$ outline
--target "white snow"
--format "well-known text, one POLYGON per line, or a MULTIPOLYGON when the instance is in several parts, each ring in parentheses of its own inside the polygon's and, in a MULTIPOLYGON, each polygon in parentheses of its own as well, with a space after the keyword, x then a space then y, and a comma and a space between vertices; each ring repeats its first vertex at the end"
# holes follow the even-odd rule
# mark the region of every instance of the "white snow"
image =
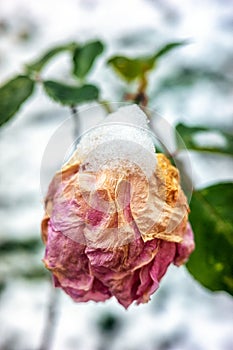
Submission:
POLYGON ((146 174, 147 178, 151 176, 155 169, 156 164, 155 149, 152 137, 152 133, 150 133, 148 128, 147 117, 137 105, 120 107, 116 112, 109 114, 105 120, 94 128, 89 130, 81 138, 80 142, 77 147, 76 153, 77 157, 82 164, 85 164, 85 170, 90 171, 96 171, 102 168, 115 168, 122 171, 125 168, 134 170, 133 169, 135 165, 146 174))

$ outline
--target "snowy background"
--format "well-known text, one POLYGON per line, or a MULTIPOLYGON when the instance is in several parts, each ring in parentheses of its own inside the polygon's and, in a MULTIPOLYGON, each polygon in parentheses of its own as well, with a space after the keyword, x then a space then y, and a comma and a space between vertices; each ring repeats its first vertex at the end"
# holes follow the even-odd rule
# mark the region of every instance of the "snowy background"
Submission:
MULTIPOLYGON (((39 349, 44 333, 44 328, 48 326, 48 310, 52 298, 55 311, 55 327, 51 350, 105 350, 109 349, 138 350, 233 350, 233 300, 224 292, 210 293, 193 280, 184 268, 171 267, 162 282, 159 290, 147 305, 131 306, 127 312, 113 300, 100 304, 91 303, 75 304, 64 294, 59 292, 55 295, 51 290, 49 277, 42 266, 43 249, 40 239, 40 222, 43 215, 43 193, 52 173, 62 160, 60 149, 73 141, 72 127, 67 120, 70 116, 68 110, 53 103, 39 90, 24 106, 18 116, 0 130, 1 190, 0 206, 0 350, 30 350, 39 349), (62 144, 57 142, 49 159, 55 160, 50 164, 44 157, 46 148, 54 134, 59 136, 57 130, 64 121, 67 137, 62 144), (23 248, 17 245, 17 240, 26 242, 23 248)), ((0 83, 21 71, 24 64, 33 60, 44 50, 60 43, 100 38, 107 43, 106 58, 115 53, 139 54, 148 53, 168 41, 190 38, 191 44, 172 53, 161 62, 157 71, 150 77, 150 107, 171 124, 181 121, 190 124, 206 124, 233 131, 233 101, 232 97, 233 87, 233 2, 229 0, 186 0, 181 3, 177 0, 117 0, 43 0, 39 1, 21 0, 0 0, 0 83)), ((213 155, 203 158, 192 153, 191 157, 196 186, 202 186, 220 180, 232 180, 233 164, 229 157, 220 158, 213 155)), ((90 80, 101 85, 103 97, 112 101, 119 101, 127 87, 100 61, 90 80)), ((68 80, 70 67, 68 58, 65 54, 47 66, 44 77, 57 77, 64 81, 68 80)), ((87 124, 92 125, 98 120, 93 112, 87 124)), ((82 130, 88 126, 83 123, 82 130)))

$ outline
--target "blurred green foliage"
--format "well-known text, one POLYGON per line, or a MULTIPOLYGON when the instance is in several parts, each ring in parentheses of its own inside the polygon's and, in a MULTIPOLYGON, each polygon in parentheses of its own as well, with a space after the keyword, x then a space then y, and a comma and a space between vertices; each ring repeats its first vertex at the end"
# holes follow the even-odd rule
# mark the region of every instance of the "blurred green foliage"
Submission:
POLYGON ((75 49, 76 48, 76 44, 74 43, 69 43, 67 44, 55 47, 51 49, 50 49, 40 57, 33 62, 33 63, 25 65, 25 69, 27 74, 36 73, 40 73, 45 66, 49 63, 49 61, 59 54, 67 51, 72 53, 75 49))
POLYGON ((50 278, 49 273, 40 262, 40 256, 42 256, 43 245, 41 240, 38 238, 31 238, 19 240, 13 238, 6 240, 0 241, 0 294, 4 291, 7 281, 11 279, 18 278, 23 278, 32 281, 40 279, 50 278), (21 263, 15 263, 16 261, 21 263))
POLYGON ((232 232, 233 222, 232 209, 233 187, 233 183, 223 183, 214 185, 198 191, 194 191, 190 205, 191 211, 189 218, 193 227, 195 234, 196 249, 192 254, 187 264, 187 268, 196 279, 206 287, 212 290, 224 290, 233 295, 233 236, 232 232))
POLYGON ((193 150, 203 152, 208 152, 215 153, 233 155, 233 135, 218 129, 214 129, 205 127, 192 127, 182 124, 177 124, 176 128, 178 135, 182 137, 177 137, 178 149, 183 150, 181 149, 188 148, 189 150, 193 150), (208 136, 212 136, 210 135, 220 136, 222 140, 221 145, 214 144, 214 140, 211 144, 208 144, 208 136), (207 139, 206 144, 200 145, 194 136, 200 136, 204 136, 203 139, 207 139))
POLYGON ((97 322, 97 326, 99 329, 101 333, 106 334, 108 335, 116 332, 119 328, 121 324, 121 322, 118 316, 112 313, 106 313, 102 315, 101 316, 97 322))
POLYGON ((97 40, 99 41, 88 42, 88 43, 81 46, 79 44, 74 51, 73 60, 73 74, 79 79, 84 79, 87 75, 93 66, 94 63, 96 59, 104 50, 104 45, 101 41, 97 40))
POLYGON ((17 76, 8 82, 0 88, 0 126, 7 122, 14 116, 21 106, 32 94, 34 87, 34 81, 30 77, 21 75, 23 76, 17 76))
POLYGON ((62 104, 65 105, 71 106, 83 103, 97 100, 99 95, 99 91, 97 87, 94 85, 87 84, 80 87, 63 84, 59 82, 53 81, 44 81, 43 86, 48 96, 50 96, 53 100, 62 104))
POLYGON ((0 254, 1 256, 18 253, 18 252, 31 253, 38 251, 38 249, 42 247, 42 244, 40 239, 36 238, 30 238, 32 239, 16 240, 17 239, 6 240, 2 242, 0 242, 0 254))
POLYGON ((180 46, 187 44, 186 40, 179 42, 175 42, 169 43, 165 45, 151 55, 133 58, 129 58, 124 56, 114 56, 109 59, 107 63, 117 72, 117 74, 128 82, 130 82, 136 79, 144 79, 146 74, 154 69, 157 63, 158 59, 167 54, 172 50, 180 46))

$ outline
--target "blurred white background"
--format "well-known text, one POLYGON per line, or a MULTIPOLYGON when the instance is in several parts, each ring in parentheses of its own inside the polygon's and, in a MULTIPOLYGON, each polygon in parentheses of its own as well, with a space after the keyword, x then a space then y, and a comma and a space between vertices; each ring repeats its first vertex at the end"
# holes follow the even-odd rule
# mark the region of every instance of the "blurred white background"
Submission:
MULTIPOLYGON (((24 64, 33 60, 49 47, 69 41, 83 42, 89 39, 101 38, 107 44, 106 57, 114 53, 126 53, 130 55, 148 53, 169 41, 190 38, 191 44, 172 53, 160 63, 158 69, 150 78, 150 107, 158 112, 171 124, 182 121, 192 125, 196 123, 221 127, 233 131, 232 114, 233 10, 233 2, 229 0, 188 0, 181 2, 177 0, 114 0, 43 0, 39 1, 21 0, 0 0, 0 83, 21 72, 24 64)), ((185 268, 170 267, 159 288, 148 305, 132 306, 126 312, 114 299, 102 304, 89 303, 76 305, 64 294, 60 292, 56 304, 56 324, 51 350, 103 350, 107 349, 140 350, 233 350, 233 300, 223 292, 211 293, 194 281, 185 268)), ((43 198, 40 181, 41 162, 47 145, 55 131, 69 116, 69 110, 53 103, 38 89, 37 94, 26 103, 15 118, 0 130, 1 191, 0 208, 0 242, 10 239, 40 239, 40 222, 43 215, 43 198)), ((39 349, 42 340, 51 294, 50 281, 41 274, 43 251, 42 246, 34 251, 18 251, 8 255, 1 251, 0 272, 0 350, 14 350, 39 349)), ((233 165, 228 156, 222 159, 214 155, 203 160, 193 154, 192 161, 197 186, 218 180, 232 179, 233 165)), ((112 101, 120 101, 127 86, 119 80, 101 60, 91 75, 91 81, 99 83, 102 89, 103 97, 112 101)), ((45 77, 57 77, 65 81, 69 80, 70 63, 66 55, 62 55, 50 64, 44 73, 45 77)), ((48 180, 57 164, 48 165, 48 180)), ((53 158, 59 157, 59 144, 53 158)), ((69 136, 72 140, 72 129, 69 136)))

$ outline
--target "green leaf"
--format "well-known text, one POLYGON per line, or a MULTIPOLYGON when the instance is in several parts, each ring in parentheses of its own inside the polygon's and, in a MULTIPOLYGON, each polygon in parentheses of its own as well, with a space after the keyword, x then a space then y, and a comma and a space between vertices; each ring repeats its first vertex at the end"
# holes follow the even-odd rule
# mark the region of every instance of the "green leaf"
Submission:
POLYGON ((157 59, 167 54, 174 49, 188 44, 188 41, 184 40, 185 41, 173 42, 169 43, 163 46, 155 53, 154 58, 155 59, 157 59))
POLYGON ((167 44, 151 55, 138 57, 134 58, 130 58, 123 56, 114 56, 110 58, 107 62, 116 72, 118 74, 124 79, 128 82, 130 82, 138 78, 143 78, 147 72, 151 71, 156 65, 158 59, 162 56, 166 54, 173 49, 188 43, 184 41, 182 42, 175 42, 167 44))
POLYGON ((155 59, 148 57, 135 58, 135 59, 122 56, 114 56, 108 60, 108 64, 123 78, 127 81, 130 82, 136 79, 137 78, 142 78, 146 72, 147 72, 153 68, 155 63, 155 59))
POLYGON ((18 76, 13 79, 9 81, 4 85, 0 89, 0 126, 2 125, 13 117, 15 113, 19 110, 20 106, 30 97, 33 91, 34 87, 34 83, 29 77, 25 76, 18 76))
POLYGON ((43 85, 47 94, 54 100, 64 105, 68 105, 70 106, 75 105, 86 102, 93 101, 98 99, 99 91, 97 87, 93 85, 84 85, 80 87, 72 86, 53 81, 44 81, 43 85))
POLYGON ((29 73, 35 72, 40 73, 41 71, 48 62, 57 55, 62 52, 67 51, 74 51, 74 50, 77 46, 77 44, 73 43, 69 43, 69 44, 58 46, 53 48, 49 50, 45 53, 39 58, 32 63, 26 65, 26 71, 29 73))
POLYGON ((204 127, 190 127, 183 124, 179 124, 175 127, 178 133, 182 139, 177 135, 177 139, 178 149, 183 149, 185 147, 191 150, 201 151, 205 152, 209 152, 233 155, 233 135, 227 133, 217 129, 213 129, 204 127))
POLYGON ((86 44, 75 49, 73 58, 74 68, 73 72, 75 76, 81 79, 82 79, 88 74, 92 67, 97 57, 103 52, 104 48, 104 46, 102 42, 98 41, 94 41, 86 44))
POLYGON ((213 291, 223 290, 233 295, 233 222, 232 209, 233 187, 233 183, 220 183, 204 189, 194 192, 192 198, 190 205, 191 211, 189 218, 193 228, 195 236, 196 248, 187 264, 188 271, 203 285, 213 291))

